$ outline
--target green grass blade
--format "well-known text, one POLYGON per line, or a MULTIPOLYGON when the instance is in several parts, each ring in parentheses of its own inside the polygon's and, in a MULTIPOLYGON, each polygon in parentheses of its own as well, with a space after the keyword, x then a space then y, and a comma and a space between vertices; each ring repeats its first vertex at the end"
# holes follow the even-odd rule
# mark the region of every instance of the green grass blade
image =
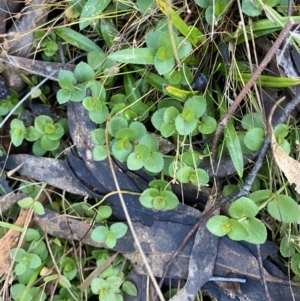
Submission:
POLYGON ((74 30, 70 28, 57 28, 54 32, 66 42, 69 43, 74 46, 87 52, 90 52, 95 50, 102 51, 102 49, 96 44, 87 37, 74 30))

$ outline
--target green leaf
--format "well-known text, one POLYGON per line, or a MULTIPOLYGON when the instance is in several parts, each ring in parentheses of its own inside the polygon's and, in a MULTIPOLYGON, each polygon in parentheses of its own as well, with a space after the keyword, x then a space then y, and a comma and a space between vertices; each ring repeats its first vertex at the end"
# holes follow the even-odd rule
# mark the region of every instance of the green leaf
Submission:
POLYGON ((144 161, 140 156, 140 155, 135 152, 134 152, 130 154, 127 159, 127 165, 129 170, 133 170, 132 171, 141 169, 144 165, 144 161))
POLYGON ((93 68, 86 63, 84 62, 80 62, 76 67, 74 71, 74 75, 79 82, 86 82, 92 80, 94 80, 95 74, 93 68))
POLYGON ((181 115, 185 121, 189 121, 187 122, 191 121, 196 118, 195 115, 194 111, 193 111, 189 108, 185 107, 182 112, 181 115))
POLYGON ((57 28, 55 31, 56 34, 66 42, 71 44, 76 47, 87 52, 90 52, 96 50, 103 52, 103 50, 96 44, 87 37, 84 35, 79 33, 79 32, 67 27, 63 27, 61 28, 57 28))
POLYGON ((114 137, 116 137, 117 132, 120 130, 128 127, 128 123, 127 120, 122 117, 118 116, 114 116, 110 121, 108 128, 109 133, 114 137))
POLYGON ((97 227, 93 230, 91 234, 91 238, 95 241, 101 243, 101 242, 105 242, 106 238, 106 234, 108 231, 107 227, 103 226, 99 226, 97 227))
POLYGON ((250 17, 254 17, 259 16, 262 12, 262 7, 259 5, 255 5, 256 2, 254 2, 250 0, 243 0, 242 3, 242 12, 246 15, 250 17))
POLYGON ((137 291, 136 287, 132 282, 128 281, 124 281, 122 287, 122 291, 131 296, 137 296, 137 291))
POLYGON ((153 199, 158 196, 160 195, 160 193, 157 189, 153 188, 149 188, 145 190, 144 190, 139 199, 142 205, 147 208, 153 208, 153 199))
POLYGON ((129 126, 129 128, 134 130, 137 134, 137 140, 139 140, 148 133, 146 128, 144 124, 140 122, 136 121, 133 121, 129 126))
POLYGON ((24 249, 20 248, 14 248, 10 250, 10 257, 11 259, 15 259, 18 262, 22 261, 24 257, 25 257, 27 253, 24 249))
POLYGON ((209 219, 206 225, 209 231, 213 234, 220 237, 225 235, 232 230, 229 224, 229 218, 225 216, 217 215, 219 216, 214 216, 209 219))
POLYGON ((71 101, 76 102, 81 102, 84 98, 86 95, 85 89, 85 85, 83 84, 78 84, 77 83, 76 88, 72 93, 71 97, 71 101))
POLYGON ((33 126, 29 126, 26 130, 26 133, 25 137, 27 141, 33 142, 37 140, 41 137, 41 133, 35 128, 33 126))
POLYGON ((259 190, 250 194, 249 197, 251 199, 259 206, 269 199, 273 194, 271 190, 259 190))
POLYGON ((144 168, 148 171, 154 173, 158 173, 163 169, 164 161, 161 153, 157 152, 152 152, 144 163, 144 168))
POLYGON ((102 123, 106 122, 107 119, 109 115, 109 113, 108 109, 106 105, 103 105, 101 112, 97 111, 90 111, 89 114, 90 119, 94 122, 98 124, 102 124, 102 123))
POLYGON ((40 139, 42 148, 48 151, 52 151, 56 150, 59 146, 60 142, 59 140, 51 140, 45 135, 40 139))
POLYGON ((77 81, 73 73, 74 72, 72 72, 68 70, 60 70, 58 74, 58 82, 60 87, 65 90, 72 92, 74 91, 74 87, 77 83, 77 81))
POLYGON ((179 203, 177 196, 171 191, 167 190, 163 190, 165 191, 162 191, 162 194, 165 198, 165 204, 164 209, 167 210, 171 210, 175 208, 176 208, 179 203))
POLYGON ((44 154, 48 151, 44 149, 41 144, 41 140, 40 139, 36 141, 35 141, 32 148, 34 155, 39 156, 45 155, 44 154))
POLYGON ((37 117, 36 116, 34 124, 36 129, 42 134, 46 134, 45 129, 48 125, 49 124, 53 124, 53 120, 48 116, 44 115, 41 115, 37 117))
POLYGON ((26 232, 25 233, 24 240, 28 242, 33 241, 37 241, 39 240, 41 236, 39 232, 35 229, 31 228, 27 228, 26 232))
POLYGON ((97 161, 101 161, 106 159, 107 157, 107 152, 106 147, 105 147, 102 145, 97 145, 93 150, 93 160, 97 161))
POLYGON ((207 172, 205 170, 201 169, 197 169, 191 173, 189 177, 189 179, 193 185, 197 186, 200 185, 204 185, 208 183, 209 181, 209 176, 207 172))
POLYGON ((21 300, 22 297, 26 289, 25 285, 20 283, 15 283, 17 284, 13 284, 10 290, 13 300, 17 301, 21 300))
POLYGON ((119 290, 120 284, 121 286, 121 281, 122 281, 120 277, 115 276, 111 276, 107 278, 106 281, 109 285, 111 289, 115 292, 118 292, 119 290))
POLYGON ((50 134, 47 134, 47 137, 51 140, 59 140, 64 134, 64 129, 61 124, 57 123, 56 122, 53 126, 54 128, 54 132, 50 134))
POLYGON ((112 215, 112 208, 109 206, 105 205, 98 208, 97 212, 96 221, 98 221, 99 222, 108 218, 112 215))
POLYGON ((105 242, 107 246, 107 247, 112 248, 115 246, 117 241, 115 233, 112 231, 107 231, 106 236, 105 242))
POLYGON ((295 254, 297 246, 299 243, 299 238, 298 236, 289 234, 284 237, 283 238, 280 244, 280 252, 283 257, 290 257, 295 254))
POLYGON ((161 47, 157 50, 156 55, 156 56, 158 59, 164 61, 162 60, 167 60, 173 57, 173 53, 172 49, 168 48, 163 46, 164 47, 161 47))
POLYGON ((133 147, 131 143, 126 139, 120 139, 122 140, 117 140, 113 142, 112 147, 112 153, 116 158, 118 160, 121 162, 125 162, 128 157, 133 150, 133 147))
POLYGON ((231 159, 236 170, 239 176, 242 177, 243 175, 244 166, 243 161, 243 156, 238 136, 235 130, 232 120, 229 120, 229 121, 224 129, 224 133, 225 143, 230 155, 231 159))
POLYGON ((264 130, 261 128, 253 128, 247 132, 245 137, 244 140, 245 145, 250 149, 254 151, 256 151, 260 150, 264 142, 264 138, 265 134, 264 130))
POLYGON ((160 75, 162 75, 168 73, 174 68, 175 64, 175 59, 173 56, 169 58, 164 60, 160 60, 156 54, 154 57, 154 64, 157 71, 160 75))
POLYGON ((125 224, 120 222, 116 222, 118 223, 115 223, 110 226, 110 230, 114 232, 116 236, 117 239, 122 238, 126 233, 128 229, 128 226, 125 224))
POLYGON ((182 183, 188 183, 190 180, 190 175, 194 172, 194 168, 193 168, 189 166, 184 166, 180 168, 179 168, 177 172, 176 178, 182 183))
POLYGON ((21 262, 17 264, 16 265, 14 270, 17 276, 22 275, 27 269, 28 268, 27 265, 22 262, 21 262))
POLYGON ((190 150, 187 151, 183 153, 181 158, 182 162, 189 166, 194 167, 199 165, 201 160, 200 161, 200 156, 201 156, 199 152, 194 151, 190 150))
POLYGON ((94 18, 96 17, 103 12, 103 10, 107 7, 110 2, 110 0, 100 0, 102 1, 94 0, 88 0, 84 5, 80 17, 80 22, 79 26, 80 30, 82 30, 92 23, 93 21, 94 23, 94 18))
POLYGON ((151 118, 151 121, 153 125, 157 130, 161 130, 161 127, 164 123, 164 113, 165 113, 167 109, 165 108, 161 108, 154 112, 154 113, 151 118))
POLYGON ((248 232, 248 236, 244 238, 244 240, 250 243, 255 244, 262 244, 266 241, 267 235, 267 231, 265 225, 259 220, 255 218, 248 218, 242 221, 241 222, 241 223, 247 231, 248 232))
POLYGON ((98 98, 91 96, 89 97, 85 97, 82 103, 83 107, 89 111, 101 111, 103 107, 102 103, 98 98))
POLYGON ((167 5, 165 1, 157 1, 157 3, 162 12, 167 16, 170 16, 172 23, 182 34, 184 36, 192 43, 192 45, 196 47, 198 43, 202 42, 203 43, 205 42, 205 38, 203 34, 196 28, 192 26, 188 26, 185 21, 181 18, 177 11, 171 8, 167 8, 167 5))
POLYGON ((251 114, 246 114, 243 118, 241 124, 243 128, 247 130, 251 130, 253 128, 263 128, 264 126, 263 122, 261 118, 261 115, 257 113, 249 113, 251 114))
POLYGON ((146 65, 153 65, 154 63, 154 57, 155 51, 149 48, 135 48, 131 49, 125 49, 117 51, 109 55, 108 54, 108 58, 121 63, 139 64, 146 65))
POLYGON ((137 132, 135 130, 128 128, 123 128, 121 129, 117 132, 115 136, 117 140, 118 139, 126 139, 130 141, 133 141, 137 139, 137 132))
POLYGON ((183 59, 189 55, 192 51, 193 49, 191 44, 187 39, 183 37, 179 37, 179 46, 177 50, 179 58, 182 59, 183 59))
POLYGON ((229 219, 228 224, 231 229, 230 232, 227 233, 229 238, 236 241, 240 241, 246 239, 244 238, 248 236, 248 232, 247 231, 241 223, 234 219, 229 219))
POLYGON ((217 122, 214 117, 209 116, 205 116, 201 118, 201 123, 198 128, 199 132, 206 135, 215 132, 215 131, 217 127, 217 122))
POLYGON ((190 134, 196 129, 197 125, 197 121, 198 120, 194 119, 190 121, 187 121, 183 118, 181 114, 177 116, 175 120, 175 125, 177 132, 181 135, 188 135, 190 134))
POLYGON ((46 214, 45 213, 45 211, 43 206, 40 202, 36 201, 33 204, 33 209, 35 213, 35 214, 40 215, 46 214))
POLYGON ((153 200, 153 208, 156 210, 162 210, 165 206, 166 202, 166 198, 164 196, 160 195, 156 197, 153 200))
POLYGON ((135 146, 134 150, 135 152, 142 161, 145 161, 148 157, 150 153, 150 151, 148 146, 144 144, 139 144, 135 146))
POLYGON ((96 129, 91 131, 91 136, 93 143, 100 145, 104 145, 105 143, 105 129, 101 128, 96 129))
POLYGON ((272 217, 279 221, 286 223, 292 223, 297 222, 300 218, 300 210, 297 203, 296 204, 295 200, 290 197, 286 195, 280 195, 282 194, 275 196, 274 200, 269 203, 267 209, 268 207, 268 211, 272 217))
POLYGON ((234 202, 232 204, 229 209, 229 213, 231 217, 238 219, 246 217, 254 217, 258 214, 259 210, 258 206, 249 198, 243 197, 240 198, 234 202))
POLYGON ((10 130, 11 140, 13 144, 13 145, 17 147, 21 145, 26 134, 26 130, 23 122, 17 119, 13 119, 10 124, 10 130))
POLYGON ((30 208, 34 202, 33 198, 31 197, 28 197, 24 198, 22 200, 18 201, 18 205, 22 208, 30 208))
POLYGON ((37 255, 32 253, 28 253, 26 256, 26 258, 28 263, 28 267, 34 269, 35 269, 41 266, 42 262, 40 257, 37 255))
POLYGON ((61 105, 66 103, 71 99, 72 95, 72 93, 66 90, 61 89, 57 91, 56 98, 59 104, 61 105))
POLYGON ((106 59, 106 57, 105 53, 101 50, 102 51, 96 50, 92 51, 87 54, 87 61, 90 66, 95 70, 99 71, 103 69, 103 66, 106 59))
POLYGON ((91 80, 89 80, 85 85, 86 90, 88 88, 91 90, 92 96, 100 100, 98 101, 104 102, 106 99, 106 91, 102 83, 101 82, 94 79, 91 80))
POLYGON ((100 278, 94 278, 92 281, 91 285, 91 289, 93 293, 98 295, 102 289, 103 290, 109 288, 109 286, 104 279, 100 278))
POLYGON ((278 138, 282 138, 282 139, 286 137, 288 135, 289 131, 289 127, 285 124, 279 124, 274 128, 273 132, 275 137, 278 138))
POLYGON ((300 273, 300 253, 299 253, 292 255, 291 264, 291 268, 293 272, 297 275, 299 275, 300 273))
POLYGON ((145 134, 139 141, 139 143, 142 144, 146 145, 149 149, 150 152, 153 152, 158 151, 159 145, 159 143, 156 137, 150 134, 145 134))

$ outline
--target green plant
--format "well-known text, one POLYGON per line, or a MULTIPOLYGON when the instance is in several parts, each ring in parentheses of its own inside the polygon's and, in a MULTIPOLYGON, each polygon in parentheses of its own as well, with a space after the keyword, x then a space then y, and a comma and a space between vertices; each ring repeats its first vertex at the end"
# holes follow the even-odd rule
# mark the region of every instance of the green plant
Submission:
POLYGON ((285 223, 294 223, 298 221, 300 217, 300 210, 296 202, 290 197, 286 195, 278 193, 274 194, 269 190, 260 190, 250 194, 249 198, 243 197, 235 201, 229 208, 229 214, 231 218, 222 215, 211 217, 207 223, 208 229, 214 234, 220 236, 228 235, 232 240, 244 240, 251 243, 260 244, 265 242, 267 235, 266 227, 260 220, 255 217, 262 208, 266 207, 270 215, 276 220, 285 223))
POLYGON ((40 257, 38 255, 31 253, 26 252, 24 249, 18 248, 14 248, 10 250, 10 255, 13 260, 14 258, 17 263, 14 269, 14 273, 15 272, 17 276, 21 275, 25 272, 27 268, 34 269, 40 266, 42 262, 40 257))
POLYGON ((27 209, 32 207, 33 210, 36 214, 41 215, 45 213, 43 205, 38 201, 33 199, 32 197, 27 197, 23 199, 19 201, 18 200, 18 205, 22 208, 27 209))
POLYGON ((110 227, 106 226, 99 226, 94 229, 91 234, 91 238, 95 241, 98 242, 105 242, 106 244, 109 248, 113 248, 116 244, 117 243, 117 239, 121 238, 126 234, 128 227, 128 226, 123 223, 119 222, 112 224, 110 227))
MULTIPOLYGON (((122 295, 125 293, 132 296, 137 296, 137 290, 134 284, 126 279, 124 273, 120 269, 120 267, 126 268, 127 264, 124 265, 122 262, 122 258, 118 255, 110 265, 101 272, 99 276, 92 281, 91 285, 91 289, 93 293, 99 296, 99 301, 106 300, 123 300, 122 295)), ((111 257, 111 251, 103 249, 101 250, 97 250, 92 252, 93 257, 97 260, 97 266, 99 266, 111 257)))
POLYGON ((215 23, 217 23, 222 19, 226 12, 229 6, 230 2, 230 0, 219 0, 215 1, 211 0, 196 0, 195 2, 201 7, 205 9, 205 18, 208 24, 212 25, 215 23))
POLYGON ((34 126, 25 127, 23 121, 16 119, 12 119, 10 126, 10 132, 11 140, 14 146, 20 146, 25 138, 28 141, 33 142, 33 154, 40 156, 44 154, 48 151, 54 151, 59 147, 61 138, 65 132, 64 128, 60 122, 54 123, 52 119, 49 116, 41 115, 35 118, 34 126))

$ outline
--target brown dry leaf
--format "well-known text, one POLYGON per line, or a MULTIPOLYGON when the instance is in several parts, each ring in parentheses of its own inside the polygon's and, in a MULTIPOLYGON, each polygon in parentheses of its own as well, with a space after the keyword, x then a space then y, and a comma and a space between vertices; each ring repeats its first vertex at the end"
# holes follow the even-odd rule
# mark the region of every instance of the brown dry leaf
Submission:
MULTIPOLYGON (((8 271, 11 264, 10 254, 10 250, 13 248, 17 247, 20 235, 23 233, 18 231, 11 229, 5 234, 5 236, 0 239, 0 259, 1 263, 0 268, 0 277, 1 277, 8 271)), ((31 211, 27 209, 25 210, 21 210, 18 218, 14 224, 15 225, 21 227, 25 225, 27 219, 30 212, 31 211)))
POLYGON ((293 182, 296 186, 295 191, 300 194, 300 172, 299 174, 300 167, 300 163, 286 154, 283 150, 278 144, 274 135, 273 130, 271 132, 271 145, 276 164, 277 164, 281 171, 283 172, 287 179, 292 185, 293 182))

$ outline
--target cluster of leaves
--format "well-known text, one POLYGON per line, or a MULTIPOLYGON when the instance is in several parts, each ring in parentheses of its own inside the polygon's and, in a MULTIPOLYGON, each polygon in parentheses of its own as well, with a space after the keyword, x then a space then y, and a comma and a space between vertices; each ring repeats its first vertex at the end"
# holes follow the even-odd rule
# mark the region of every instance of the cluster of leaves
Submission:
MULTIPOLYGON (((259 0, 255 1, 249 0, 242 0, 242 12, 246 15, 250 17, 255 17, 261 15, 263 11, 268 18, 274 22, 278 21, 282 17, 277 13, 279 12, 284 14, 288 4, 288 0, 283 0, 279 1, 275 0, 259 0)), ((226 12, 230 6, 231 2, 230 0, 219 0, 215 1, 211 0, 197 0, 195 1, 200 7, 205 9, 205 18, 208 24, 212 25, 219 22, 224 16, 226 12)))
MULTIPOLYGON (((106 268, 102 271, 98 277, 94 278, 91 284, 91 291, 95 294, 99 296, 99 301, 110 301, 114 300, 118 301, 122 301, 123 299, 122 295, 125 293, 131 296, 137 296, 137 289, 133 283, 125 279, 124 272, 120 270, 122 263, 122 258, 118 255, 113 262, 106 268)), ((96 259, 96 265, 99 266, 103 264, 107 260, 111 257, 111 252, 108 250, 98 250, 92 252, 92 256, 96 259)), ((126 268, 126 264, 124 267, 126 268)))
POLYGON ((65 133, 67 129, 65 129, 66 122, 62 119, 55 124, 51 117, 45 115, 41 115, 36 117, 34 122, 34 126, 25 127, 24 122, 18 119, 13 119, 10 124, 10 132, 11 140, 14 146, 20 146, 25 138, 28 141, 33 142, 33 153, 38 156, 42 156, 48 151, 54 151, 58 148, 60 144, 60 140, 65 133))
POLYGON ((11 285, 11 294, 14 301, 25 300, 46 300, 47 297, 45 293, 41 288, 33 286, 32 283, 34 283, 40 271, 45 265, 45 261, 49 254, 47 247, 45 243, 41 238, 40 234, 37 230, 33 229, 27 229, 24 238, 26 242, 23 248, 13 248, 10 252, 10 256, 15 262, 13 269, 18 281, 18 283, 11 285))
POLYGON ((49 61, 51 60, 56 61, 60 61, 59 53, 58 52, 59 48, 58 43, 58 38, 54 31, 52 32, 48 35, 46 31, 42 30, 40 31, 35 31, 34 34, 34 39, 33 46, 37 49, 41 49, 43 50, 42 57, 44 61, 49 61))
POLYGON ((288 224, 297 222, 300 217, 300 210, 296 202, 289 196, 282 194, 273 193, 269 190, 259 190, 250 194, 249 198, 243 197, 237 200, 230 206, 229 211, 230 218, 222 215, 212 217, 207 223, 208 229, 214 234, 220 236, 228 235, 232 239, 237 241, 242 240, 255 244, 261 244, 265 242, 267 235, 267 231, 265 226, 260 220, 255 217, 261 209, 266 207, 268 212, 275 220, 288 224))
MULTIPOLYGON (((0 120, 2 120, 2 116, 4 116, 8 114, 18 103, 19 101, 17 92, 13 90, 11 90, 10 94, 7 96, 5 100, 1 100, 0 105, 0 115, 1 119, 0 120)), ((13 113, 13 115, 17 115, 16 116, 22 113, 24 109, 22 105, 21 104, 13 113)))
POLYGON ((166 210, 170 210, 175 208, 178 204, 178 199, 176 195, 171 191, 171 187, 170 186, 166 181, 160 180, 154 180, 149 183, 150 188, 145 190, 140 197, 140 203, 147 208, 153 208, 157 210, 165 209, 166 210))
POLYGON ((129 227, 125 224, 120 222, 116 222, 118 223, 115 223, 110 226, 99 226, 94 229, 91 234, 91 238, 95 241, 100 243, 105 242, 108 248, 112 248, 116 245, 117 241, 117 239, 122 238, 126 233, 129 227))

